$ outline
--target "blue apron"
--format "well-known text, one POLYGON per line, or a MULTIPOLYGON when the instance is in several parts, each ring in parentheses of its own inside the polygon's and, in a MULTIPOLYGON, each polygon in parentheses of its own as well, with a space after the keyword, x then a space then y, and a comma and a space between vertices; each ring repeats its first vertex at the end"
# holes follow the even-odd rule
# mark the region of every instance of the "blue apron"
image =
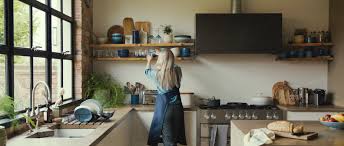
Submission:
MULTIPOLYGON (((170 102, 173 97, 177 96, 177 100, 179 100, 179 104, 181 104, 180 93, 178 88, 176 88, 164 94, 159 94, 156 99, 155 108, 154 114, 149 133, 148 144, 149 145, 154 145, 160 143, 162 143, 162 130, 164 122, 166 112, 168 108, 170 102)), ((186 145, 185 130, 184 120, 184 115, 183 110, 179 110, 183 113, 176 114, 183 117, 179 118, 181 120, 171 123, 172 125, 173 123, 172 127, 180 127, 176 133, 177 133, 175 139, 176 139, 176 143, 180 143, 181 144, 186 145)), ((182 104, 181 106, 179 107, 183 108, 182 104)))

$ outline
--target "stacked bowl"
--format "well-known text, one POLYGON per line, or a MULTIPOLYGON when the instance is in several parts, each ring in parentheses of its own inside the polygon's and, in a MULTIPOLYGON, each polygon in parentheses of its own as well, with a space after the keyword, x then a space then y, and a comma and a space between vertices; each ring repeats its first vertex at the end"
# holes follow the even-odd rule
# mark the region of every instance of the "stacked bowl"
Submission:
POLYGON ((7 136, 5 128, 6 127, 0 126, 0 146, 5 146, 6 145, 7 137, 7 136))

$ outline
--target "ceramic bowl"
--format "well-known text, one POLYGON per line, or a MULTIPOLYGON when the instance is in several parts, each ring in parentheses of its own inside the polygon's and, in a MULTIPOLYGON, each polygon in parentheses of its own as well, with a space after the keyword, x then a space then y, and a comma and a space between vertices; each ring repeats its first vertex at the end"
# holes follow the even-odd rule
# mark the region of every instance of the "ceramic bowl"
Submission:
POLYGON ((103 44, 107 43, 108 39, 107 37, 101 37, 97 38, 97 43, 99 44, 103 44))
POLYGON ((174 42, 179 43, 187 43, 191 41, 191 36, 185 35, 178 35, 174 36, 174 42))
POLYGON ((175 57, 181 56, 180 55, 180 50, 177 46, 176 48, 171 48, 171 50, 175 57))
POLYGON ((129 57, 129 50, 127 49, 120 49, 122 50, 118 50, 118 52, 117 52, 119 57, 129 57))
POLYGON ((74 109, 74 115, 77 120, 81 122, 87 122, 91 121, 96 113, 96 111, 91 109, 90 107, 82 105, 79 106, 74 109))
POLYGON ((335 129, 344 129, 344 123, 342 122, 330 122, 320 121, 321 124, 328 127, 335 129))

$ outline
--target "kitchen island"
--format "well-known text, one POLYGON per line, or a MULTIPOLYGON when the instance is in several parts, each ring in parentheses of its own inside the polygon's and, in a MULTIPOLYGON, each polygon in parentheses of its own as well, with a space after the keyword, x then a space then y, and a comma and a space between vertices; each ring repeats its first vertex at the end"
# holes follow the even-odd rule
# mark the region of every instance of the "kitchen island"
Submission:
MULTIPOLYGON (((322 125, 317 121, 306 121, 301 123, 305 124, 304 125, 305 131, 312 132, 317 132, 319 135, 317 139, 305 141, 306 140, 300 140, 285 138, 277 137, 272 144, 266 145, 269 146, 344 146, 344 130, 339 130, 331 129, 327 127, 322 125)), ((251 129, 262 128, 266 127, 266 125, 273 121, 265 120, 233 120, 231 123, 231 145, 236 146, 243 146, 243 141, 244 135, 248 133, 251 129)))
MULTIPOLYGON (((114 116, 109 119, 109 121, 105 122, 98 126, 88 135, 84 137, 80 138, 66 138, 56 137, 34 138, 26 138, 29 136, 27 132, 9 139, 6 146, 22 146, 26 145, 39 146, 105 146, 116 145, 120 146, 131 145, 140 145, 144 146, 146 143, 148 131, 153 113, 154 109, 154 105, 148 105, 128 106, 130 105, 118 108, 110 109, 106 109, 106 111, 111 111, 115 110, 114 116), (136 140, 132 140, 132 138, 136 140)), ((190 108, 184 109, 186 117, 186 121, 191 117, 195 117, 197 115, 195 113, 196 107, 194 108, 190 108)), ((185 122, 188 128, 192 127, 196 121, 192 122, 185 122)), ((47 129, 49 125, 43 125, 40 129, 47 129)), ((188 134, 190 135, 194 135, 195 131, 188 134)), ((80 122, 80 127, 84 126, 80 122)), ((190 138, 195 139, 195 136, 190 138)))

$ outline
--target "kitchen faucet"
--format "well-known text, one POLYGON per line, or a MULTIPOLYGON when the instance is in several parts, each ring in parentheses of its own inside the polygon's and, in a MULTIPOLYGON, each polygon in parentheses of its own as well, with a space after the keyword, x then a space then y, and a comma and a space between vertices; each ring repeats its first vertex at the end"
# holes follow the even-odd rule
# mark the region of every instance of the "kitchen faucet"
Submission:
MULTIPOLYGON (((47 98, 45 98, 47 109, 48 111, 49 109, 49 100, 51 99, 50 90, 49 86, 44 82, 42 81, 38 81, 40 82, 37 82, 32 91, 31 102, 32 100, 31 109, 31 114, 29 114, 29 110, 27 111, 28 117, 35 117, 36 119, 36 124, 35 129, 37 130, 39 129, 38 125, 39 127, 40 110, 39 106, 37 106, 36 112, 35 109, 35 92, 38 86, 42 84, 42 86, 43 84, 47 93, 45 96, 47 98)), ((27 119, 27 124, 29 125, 30 129, 32 129, 30 125, 27 119)), ((49 113, 47 113, 47 119, 49 119, 49 113)))

